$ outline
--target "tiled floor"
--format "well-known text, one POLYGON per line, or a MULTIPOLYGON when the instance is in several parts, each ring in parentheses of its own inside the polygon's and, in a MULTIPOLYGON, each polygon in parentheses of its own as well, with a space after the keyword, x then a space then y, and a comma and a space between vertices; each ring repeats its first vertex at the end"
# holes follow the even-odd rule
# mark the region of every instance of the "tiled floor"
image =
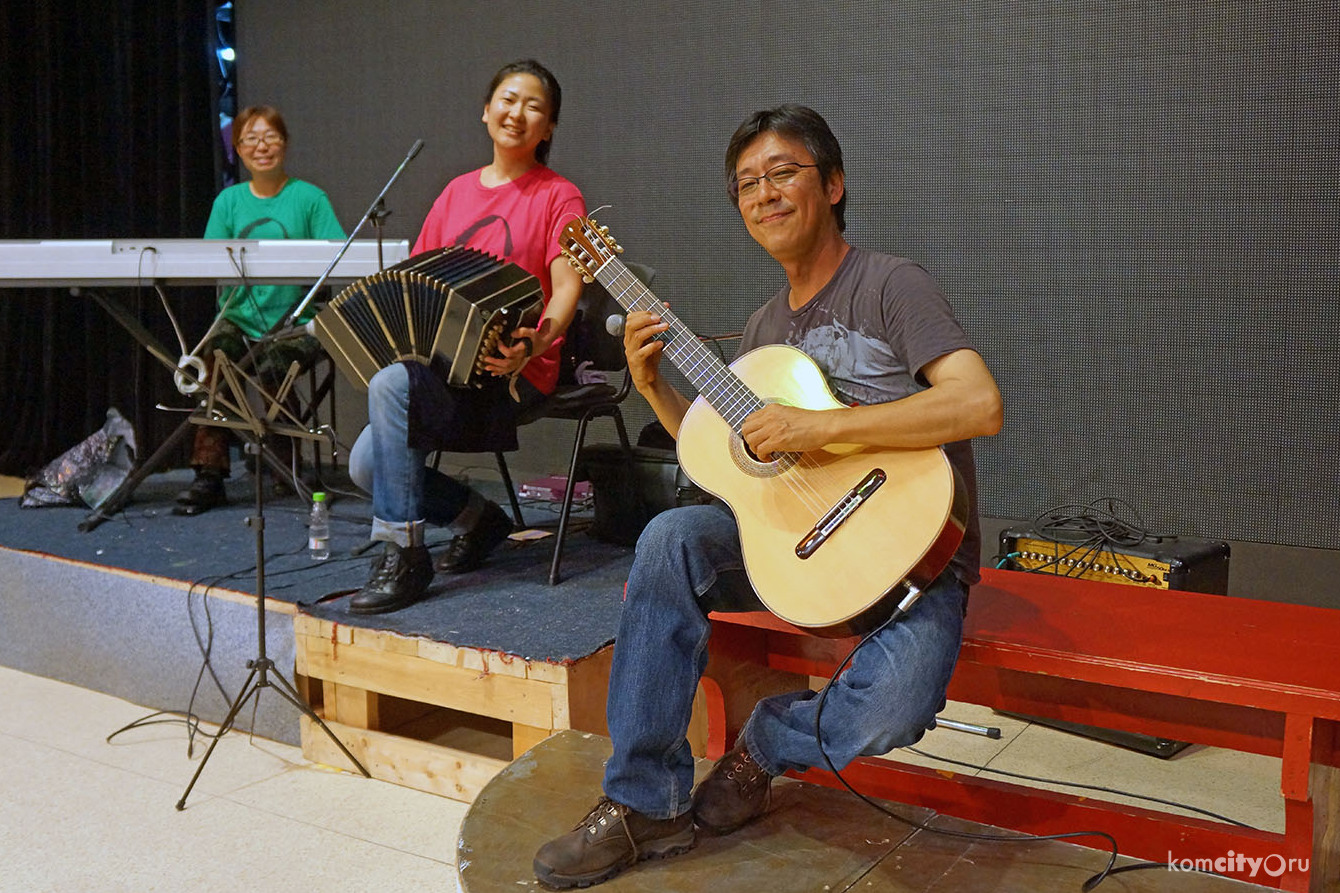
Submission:
POLYGON ((977 705, 952 703, 939 716, 960 722, 1001 729, 1001 738, 995 739, 939 727, 917 744, 915 750, 1001 771, 1111 789, 1139 796, 1083 789, 1037 781, 1024 781, 1004 775, 971 770, 935 761, 905 750, 896 753, 898 760, 1021 784, 1209 819, 1213 816, 1168 804, 1183 804, 1261 829, 1281 833, 1284 829, 1284 810, 1280 787, 1280 759, 1193 745, 1171 758, 1163 759, 1002 715, 977 705), (1140 797, 1160 798, 1166 803, 1151 802, 1140 797))
MULTIPOLYGON (((5 781, 0 786, 0 891, 116 891, 187 890, 198 893, 251 890, 368 891, 458 891, 454 849, 465 805, 446 799, 305 762, 296 748, 238 734, 227 736, 210 758, 183 812, 174 809, 203 753, 205 741, 188 758, 185 728, 179 724, 148 726, 105 741, 106 735, 149 713, 143 708, 111 697, 0 667, 0 759, 5 781)), ((1195 747, 1167 762, 1005 717, 969 705, 952 704, 944 716, 1003 728, 1000 741, 940 728, 926 737, 919 749, 1013 771, 1103 785, 1192 804, 1266 829, 1282 828, 1277 761, 1195 747)))
POLYGON ((465 804, 305 762, 296 748, 239 734, 227 736, 211 756, 183 811, 175 808, 208 743, 198 745, 193 759, 187 757, 187 736, 183 725, 156 725, 130 731, 108 743, 105 736, 150 712, 122 700, 0 667, 0 854, 0 892, 53 893, 169 890, 208 893, 241 891, 435 891, 459 890, 454 863, 457 836, 465 804))

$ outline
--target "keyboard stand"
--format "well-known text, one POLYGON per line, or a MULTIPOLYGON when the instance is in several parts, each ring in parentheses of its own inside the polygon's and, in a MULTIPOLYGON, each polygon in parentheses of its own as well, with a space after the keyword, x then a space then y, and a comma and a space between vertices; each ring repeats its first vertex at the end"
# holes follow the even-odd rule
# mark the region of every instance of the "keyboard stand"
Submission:
MULTIPOLYGON (((160 470, 193 430, 193 424, 189 415, 145 462, 137 462, 131 472, 77 527, 82 532, 90 532, 124 508, 139 485, 149 476, 160 470)), ((178 363, 152 333, 117 300, 97 290, 72 287, 71 294, 86 294, 101 306, 156 359, 175 375, 180 373, 193 381, 190 369, 180 370, 178 363)), ((295 488, 304 500, 310 501, 311 491, 299 477, 291 474, 291 469, 275 455, 269 445, 255 438, 247 427, 237 429, 240 436, 255 448, 255 455, 277 474, 287 479, 292 475, 295 488)), ((244 368, 257 351, 254 347, 238 364, 244 368)), ((204 391, 208 394, 209 382, 197 381, 204 391)))

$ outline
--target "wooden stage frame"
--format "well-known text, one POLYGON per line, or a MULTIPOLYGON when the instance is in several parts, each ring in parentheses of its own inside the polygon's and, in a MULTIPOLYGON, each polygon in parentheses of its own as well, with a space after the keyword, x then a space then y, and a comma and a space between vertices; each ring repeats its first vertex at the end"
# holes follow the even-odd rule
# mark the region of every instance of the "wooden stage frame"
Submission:
MULTIPOLYGON (((565 663, 530 661, 511 655, 453 645, 387 631, 340 624, 300 614, 294 618, 296 672, 305 695, 328 726, 376 778, 470 803, 483 787, 515 758, 556 731, 568 729, 606 734, 605 709, 612 645, 579 660, 565 663)), ((301 732, 302 754, 310 760, 340 768, 348 763, 333 742, 312 722, 303 716, 301 732)))

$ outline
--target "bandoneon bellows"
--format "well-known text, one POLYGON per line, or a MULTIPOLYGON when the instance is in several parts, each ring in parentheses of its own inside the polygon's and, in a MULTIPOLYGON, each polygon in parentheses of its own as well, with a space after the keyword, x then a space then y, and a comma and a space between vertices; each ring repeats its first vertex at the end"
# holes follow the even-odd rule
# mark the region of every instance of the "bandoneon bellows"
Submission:
POLYGON ((451 386, 478 386, 484 359, 519 326, 535 327, 544 304, 539 280, 519 267, 475 249, 455 246, 418 254, 384 270, 355 281, 336 296, 312 319, 316 336, 346 378, 365 389, 374 374, 392 363, 409 360, 441 368, 451 386))

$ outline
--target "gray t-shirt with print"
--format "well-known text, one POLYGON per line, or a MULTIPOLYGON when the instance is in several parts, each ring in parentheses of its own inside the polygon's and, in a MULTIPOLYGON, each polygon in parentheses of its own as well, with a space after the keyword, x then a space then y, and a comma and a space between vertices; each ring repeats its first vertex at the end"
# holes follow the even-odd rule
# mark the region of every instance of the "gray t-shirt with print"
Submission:
MULTIPOLYGON (((973 348, 939 287, 924 269, 912 261, 852 247, 825 288, 797 311, 788 304, 789 287, 784 287, 749 318, 740 346, 740 353, 768 344, 784 343, 805 352, 821 368, 838 400, 849 405, 877 404, 901 399, 930 386, 919 373, 926 364, 956 350, 973 348)), ((975 467, 970 440, 945 445, 946 454, 961 477, 969 499, 965 537, 949 566, 966 586, 979 581, 981 537, 977 511, 975 467)))

